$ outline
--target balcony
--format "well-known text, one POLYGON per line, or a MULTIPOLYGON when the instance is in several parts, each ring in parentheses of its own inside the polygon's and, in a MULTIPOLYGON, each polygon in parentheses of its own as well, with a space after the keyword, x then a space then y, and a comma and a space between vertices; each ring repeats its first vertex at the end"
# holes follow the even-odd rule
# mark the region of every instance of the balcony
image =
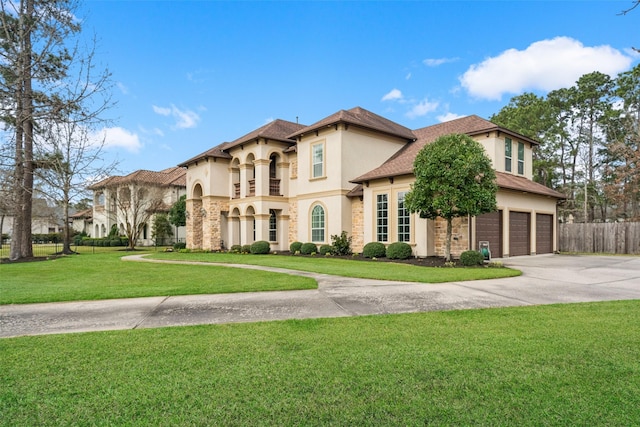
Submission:
POLYGON ((280 190, 280 179, 270 179, 269 182, 269 195, 272 196, 279 196, 281 195, 280 190))
POLYGON ((235 199, 240 198, 240 183, 234 183, 234 193, 233 198, 235 199))
POLYGON ((249 186, 247 196, 254 196, 255 194, 255 179, 252 179, 248 181, 249 186))

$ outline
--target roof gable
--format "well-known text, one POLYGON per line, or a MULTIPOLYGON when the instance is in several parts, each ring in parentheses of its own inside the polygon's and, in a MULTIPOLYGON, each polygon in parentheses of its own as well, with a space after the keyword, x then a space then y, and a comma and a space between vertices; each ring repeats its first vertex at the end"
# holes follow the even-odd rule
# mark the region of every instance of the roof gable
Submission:
POLYGON ((341 110, 309 126, 303 128, 289 135, 290 138, 300 137, 311 132, 340 123, 348 124, 383 133, 412 141, 416 138, 411 130, 390 120, 369 111, 360 107, 356 107, 349 110, 341 110))
POLYGON ((471 136, 493 131, 499 131, 516 136, 520 139, 531 143, 537 145, 536 141, 513 132, 497 125, 476 115, 472 115, 457 119, 418 129, 413 132, 417 139, 413 142, 407 144, 380 166, 367 173, 351 181, 357 183, 373 179, 383 178, 404 175, 413 174, 413 163, 419 151, 427 144, 442 136, 454 133, 466 134, 471 136))

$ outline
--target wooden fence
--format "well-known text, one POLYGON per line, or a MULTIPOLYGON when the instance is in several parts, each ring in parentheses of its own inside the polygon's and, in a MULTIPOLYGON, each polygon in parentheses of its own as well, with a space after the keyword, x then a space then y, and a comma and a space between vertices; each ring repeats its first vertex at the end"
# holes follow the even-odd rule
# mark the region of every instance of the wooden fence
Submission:
POLYGON ((625 223, 584 223, 560 224, 559 231, 559 250, 563 252, 601 253, 622 254, 640 254, 640 222, 625 223))

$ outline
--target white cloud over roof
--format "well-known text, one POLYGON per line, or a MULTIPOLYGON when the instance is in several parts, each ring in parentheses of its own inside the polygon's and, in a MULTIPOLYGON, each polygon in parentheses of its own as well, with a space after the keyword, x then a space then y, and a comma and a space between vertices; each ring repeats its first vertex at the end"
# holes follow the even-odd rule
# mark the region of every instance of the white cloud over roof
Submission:
POLYGON ((112 127, 108 128, 104 128, 101 130, 94 133, 93 138, 96 142, 98 144, 104 143, 104 148, 123 148, 130 152, 136 153, 143 147, 138 136, 138 135, 120 127, 112 127))
POLYGON ((173 126, 174 129, 183 129, 194 128, 197 124, 200 119, 199 115, 193 111, 189 110, 182 110, 178 108, 173 104, 169 107, 161 107, 154 105, 152 107, 155 113, 163 116, 172 117, 176 120, 175 124, 173 126))
POLYGON ((382 97, 381 101, 388 101, 399 100, 403 98, 402 92, 395 88, 390 91, 390 92, 386 94, 382 97))
POLYGON ((553 39, 534 42, 524 50, 508 49, 497 56, 489 58, 478 64, 472 65, 460 78, 461 85, 474 97, 491 100, 500 100, 504 94, 519 94, 528 90, 537 90, 548 91, 573 86, 582 75, 597 71, 613 76, 628 69, 632 62, 632 58, 607 45, 591 47, 585 46, 579 41, 568 37, 557 37, 553 39))
POLYGON ((414 118, 423 116, 427 114, 436 110, 439 105, 439 102, 431 102, 426 98, 415 105, 414 105, 410 111, 406 115, 410 118, 414 118))

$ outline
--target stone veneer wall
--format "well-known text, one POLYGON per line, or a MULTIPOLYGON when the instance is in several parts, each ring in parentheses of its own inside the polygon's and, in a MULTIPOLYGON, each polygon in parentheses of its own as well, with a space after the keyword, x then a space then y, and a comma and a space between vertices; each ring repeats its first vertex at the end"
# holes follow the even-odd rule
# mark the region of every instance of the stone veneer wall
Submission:
POLYGON ((297 179, 297 164, 298 166, 297 160, 297 156, 291 156, 290 159, 290 164, 289 168, 290 174, 290 179, 297 179))
POLYGON ((351 203, 352 207, 352 226, 351 235, 352 239, 351 246, 353 252, 362 252, 364 245, 364 205, 363 200, 359 198, 357 199, 353 198, 351 203))
POLYGON ((287 249, 291 243, 298 240, 298 229, 297 200, 290 199, 289 204, 289 215, 288 224, 289 228, 288 235, 288 240, 287 249))
MULTIPOLYGON (((467 216, 462 218, 455 218, 452 223, 451 255, 455 258, 459 258, 461 253, 469 249, 469 221, 467 216), (452 238, 457 237, 457 240, 452 238)), ((435 237, 435 251, 437 256, 444 256, 445 254, 447 221, 440 217, 435 220, 435 237)))
POLYGON ((186 244, 189 249, 200 249, 202 245, 203 232, 201 212, 202 200, 198 199, 190 199, 186 201, 187 220, 186 218, 186 244))
POLYGON ((226 200, 221 200, 214 197, 205 197, 203 200, 203 207, 206 212, 206 217, 203 218, 202 235, 202 249, 209 250, 221 250, 222 232, 222 211, 228 211, 229 202, 226 200))

